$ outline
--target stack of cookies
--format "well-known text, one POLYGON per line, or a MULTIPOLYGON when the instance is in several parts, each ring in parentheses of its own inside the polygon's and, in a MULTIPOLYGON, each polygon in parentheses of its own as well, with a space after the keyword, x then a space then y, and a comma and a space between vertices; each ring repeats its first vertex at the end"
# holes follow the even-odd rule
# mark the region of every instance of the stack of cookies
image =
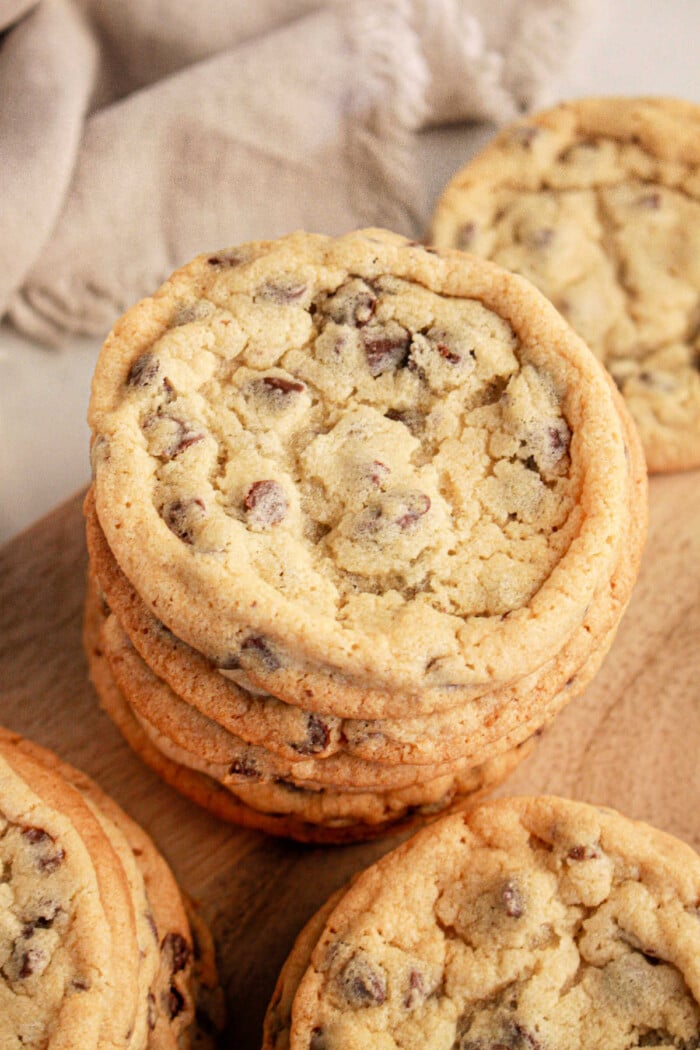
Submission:
POLYGON ((586 686, 610 646, 636 576, 646 525, 645 469, 636 432, 613 384, 588 350, 546 299, 527 282, 483 260, 421 246, 381 230, 365 230, 336 239, 302 233, 198 257, 118 321, 97 362, 90 407, 94 480, 85 505, 91 570, 85 640, 94 682, 105 707, 137 752, 175 786, 227 819, 305 840, 344 841, 367 837, 453 806, 466 806, 505 777, 558 710, 586 686))
POLYGON ((451 180, 439 201, 433 221, 432 240, 440 247, 458 247, 491 259, 529 279, 546 294, 612 374, 639 429, 650 471, 689 469, 700 463, 700 106, 674 99, 597 98, 571 101, 528 118, 504 130, 451 180))
POLYGON ((442 1047, 454 1050, 627 1050, 632 1047, 694 1048, 700 1045, 700 857, 683 842, 608 809, 548 797, 504 800, 436 822, 358 876, 349 889, 330 900, 301 933, 281 974, 266 1017, 263 1050, 352 1050, 359 1047, 442 1047))
POLYGON ((149 838, 93 782, 46 751, 0 729, 0 896, 2 900, 0 935, 0 1046, 9 1047, 123 1048, 127 1050, 181 1050, 214 1045, 211 1023, 195 1030, 195 1017, 201 1002, 216 1008, 207 1015, 209 1022, 219 1022, 213 948, 207 931, 186 905, 171 872, 149 838), (196 923, 196 939, 190 921, 196 923))

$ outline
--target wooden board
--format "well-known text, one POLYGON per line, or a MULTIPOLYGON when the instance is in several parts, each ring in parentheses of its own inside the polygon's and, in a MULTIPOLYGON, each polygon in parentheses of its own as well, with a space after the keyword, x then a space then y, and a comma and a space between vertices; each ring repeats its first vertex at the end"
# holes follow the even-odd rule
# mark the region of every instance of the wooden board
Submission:
MULTIPOLYGON (((284 842, 222 824, 166 787, 130 752, 106 716, 100 712, 88 680, 79 636, 86 558, 78 495, 0 551, 0 720, 88 772, 150 832, 173 867, 180 882, 201 904, 219 946, 222 976, 231 1015, 228 1045, 243 1050, 259 1049, 262 1017, 279 969, 301 925, 336 887, 395 843, 392 839, 366 846, 311 848, 284 842)), ((637 587, 611 653, 589 691, 560 714, 537 748, 499 793, 554 793, 615 806, 632 816, 646 819, 700 847, 700 476, 698 472, 652 479, 650 534, 637 587)))

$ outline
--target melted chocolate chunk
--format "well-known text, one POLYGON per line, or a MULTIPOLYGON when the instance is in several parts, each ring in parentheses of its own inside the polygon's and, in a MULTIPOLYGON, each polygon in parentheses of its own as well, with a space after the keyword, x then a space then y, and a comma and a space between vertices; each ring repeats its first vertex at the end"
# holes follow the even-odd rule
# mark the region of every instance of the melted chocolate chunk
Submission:
POLYGON ((407 362, 410 344, 410 335, 397 324, 391 327, 383 328, 379 326, 366 327, 362 333, 362 341, 370 374, 374 377, 393 371, 405 366, 407 362))
POLYGON ((206 259, 209 265, 219 267, 233 267, 241 264, 245 260, 235 252, 220 252, 206 259))
POLYGON ((195 429, 185 421, 175 416, 164 414, 156 414, 147 417, 143 424, 144 433, 153 438, 155 446, 154 454, 165 461, 170 461, 182 453, 186 449, 204 439, 205 435, 202 431, 195 429))
POLYGON ((382 462, 375 459, 370 465, 369 472, 369 480, 375 485, 380 486, 391 472, 390 468, 382 462))
POLYGON ((421 1004, 425 999, 427 995, 427 991, 424 977, 422 973, 416 970, 411 970, 409 978, 409 983, 407 991, 404 997, 404 1005, 406 1009, 412 1009, 421 1004))
POLYGON ((309 1045, 309 1050, 330 1050, 329 1044, 327 1041, 323 1027, 317 1026, 312 1030, 309 1045))
POLYGON ((273 480, 267 479, 255 482, 248 490, 244 499, 244 504, 247 512, 249 521, 263 528, 270 527, 282 521, 286 516, 288 509, 288 503, 286 495, 281 485, 273 480))
POLYGON ((171 985, 167 991, 162 993, 161 1001, 166 1015, 170 1020, 174 1020, 181 1012, 185 1006, 184 998, 177 988, 171 985))
POLYGON ((566 856, 571 860, 576 861, 581 861, 599 858, 600 853, 596 847, 580 844, 582 845, 576 845, 570 848, 566 856))
POLYGON ((517 884, 514 880, 507 880, 502 887, 501 894, 504 910, 509 917, 518 918, 524 914, 524 905, 521 893, 517 884))
POLYGON ((35 845, 54 841, 52 837, 43 829, 32 826, 24 826, 21 831, 22 835, 30 844, 35 845))
POLYGON ((56 846, 54 838, 43 829, 26 825, 22 830, 22 836, 33 846, 38 847, 35 863, 39 871, 45 874, 50 874, 57 870, 63 861, 66 853, 60 846, 56 846))
POLYGON ((385 1002, 387 993, 385 976, 377 969, 363 956, 356 954, 345 964, 337 979, 341 993, 350 1006, 361 1008, 380 1005, 385 1002))
POLYGON ((422 414, 414 409, 399 410, 395 409, 390 409, 385 414, 386 418, 394 421, 401 422, 412 434, 417 435, 421 433, 424 423, 424 418, 422 414))
POLYGON ((262 383, 268 391, 285 395, 298 392, 302 392, 307 388, 303 382, 295 380, 288 380, 282 377, 274 376, 270 376, 262 378, 262 383))
POLYGON ((307 732, 306 739, 301 743, 295 743, 291 745, 294 750, 301 754, 309 755, 321 752, 327 747, 330 739, 330 730, 327 724, 316 714, 309 714, 307 717, 307 732))
POLYGON ((126 379, 126 384, 131 387, 138 388, 146 387, 152 384, 159 371, 160 364, 157 358, 151 352, 145 352, 136 359, 131 366, 126 379))
POLYGON ((282 662, 269 641, 261 636, 249 636, 243 643, 241 649, 242 653, 253 657, 255 662, 262 665, 265 670, 269 672, 273 672, 281 668, 282 662))
POLYGON ((571 432, 566 422, 563 419, 558 421, 556 425, 548 427, 547 433, 549 450, 553 458, 560 459, 567 454, 570 446, 571 432))
POLYGON ((228 771, 228 775, 232 777, 237 777, 246 780, 261 780, 262 776, 255 762, 249 758, 244 757, 234 760, 231 764, 228 771))
POLYGON ((188 499, 179 499, 165 506, 161 512, 164 522, 173 533, 186 544, 194 545, 196 528, 206 514, 206 507, 204 502, 201 498, 193 497, 188 499))
POLYGON ((61 910, 57 902, 53 901, 42 901, 39 906, 35 915, 24 923, 22 932, 22 936, 26 939, 31 938, 37 929, 50 929, 56 917, 61 910))
POLYGON ((258 293, 259 297, 281 305, 292 303, 299 300, 307 290, 307 285, 289 278, 287 279, 283 278, 278 281, 271 281, 267 282, 259 289, 258 293))
POLYGON ((422 517, 427 513, 431 505, 431 501, 427 494, 418 491, 407 493, 404 498, 405 510, 394 520, 401 530, 405 530, 411 527, 422 517))
POLYGON ((173 974, 178 973, 186 967, 191 957, 191 950, 190 946, 182 935, 176 932, 171 932, 166 935, 163 940, 161 946, 161 950, 169 963, 173 974))
POLYGON ((345 282, 333 295, 328 297, 323 306, 324 312, 328 314, 335 323, 359 328, 369 323, 376 310, 377 297, 371 286, 359 278, 354 278, 345 282))
POLYGON ((45 968, 47 961, 46 953, 40 948, 30 947, 22 952, 18 961, 18 978, 25 979, 36 973, 40 972, 45 968))

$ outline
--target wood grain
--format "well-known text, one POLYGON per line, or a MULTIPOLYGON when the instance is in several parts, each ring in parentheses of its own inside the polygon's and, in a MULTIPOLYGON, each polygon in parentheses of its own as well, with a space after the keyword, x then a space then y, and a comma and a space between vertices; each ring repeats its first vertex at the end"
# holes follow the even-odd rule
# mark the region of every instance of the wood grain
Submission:
MULTIPOLYGON (((248 1050, 259 1048, 262 1019, 277 973, 301 925, 334 889, 397 842, 396 838, 364 846, 313 848, 276 840, 221 823, 166 787, 130 752, 98 705, 88 680, 79 636, 86 560, 79 494, 0 551, 0 719, 7 727, 28 736, 89 773, 152 834, 185 889, 198 899, 216 937, 231 1018, 226 1045, 248 1050)), ((593 685, 558 717, 533 754, 498 793, 555 793, 613 806, 674 833, 700 850, 700 479, 697 472, 652 479, 650 533, 637 586, 614 645, 593 685)))

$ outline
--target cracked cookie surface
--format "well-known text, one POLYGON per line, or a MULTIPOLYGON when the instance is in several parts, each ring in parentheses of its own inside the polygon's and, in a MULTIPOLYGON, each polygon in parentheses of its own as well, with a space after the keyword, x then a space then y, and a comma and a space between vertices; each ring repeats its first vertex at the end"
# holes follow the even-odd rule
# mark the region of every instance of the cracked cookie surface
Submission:
MULTIPOLYGON (((363 1046, 441 1050, 573 1050, 625 1050, 643 1045, 690 1050, 700 1045, 700 919, 698 915, 700 859, 690 846, 610 810, 557 798, 503 799, 483 806, 468 815, 448 817, 431 826, 360 875, 331 912, 310 953, 310 963, 294 994, 289 1043, 291 1050, 343 1050, 363 1046)), ((289 1005, 285 1000, 277 1045, 286 1045, 289 1005)))
POLYGON ((597 585, 609 571, 620 534, 625 478, 622 429, 610 392, 590 356, 548 304, 518 278, 452 252, 440 257, 384 231, 363 231, 335 240, 303 234, 198 258, 122 319, 105 345, 96 369, 90 408, 97 514, 117 560, 148 606, 180 637, 228 668, 253 646, 267 659, 301 661, 391 688, 437 686, 445 694, 432 700, 433 709, 454 704, 449 685, 482 690, 514 679, 548 660, 576 628, 597 585))
POLYGON ((548 296, 611 372, 640 430, 650 470, 683 469, 700 464, 700 107, 670 99, 609 99, 573 101, 525 120, 503 132, 451 180, 438 203, 432 226, 432 239, 440 247, 457 247, 489 258, 527 277, 548 296))

